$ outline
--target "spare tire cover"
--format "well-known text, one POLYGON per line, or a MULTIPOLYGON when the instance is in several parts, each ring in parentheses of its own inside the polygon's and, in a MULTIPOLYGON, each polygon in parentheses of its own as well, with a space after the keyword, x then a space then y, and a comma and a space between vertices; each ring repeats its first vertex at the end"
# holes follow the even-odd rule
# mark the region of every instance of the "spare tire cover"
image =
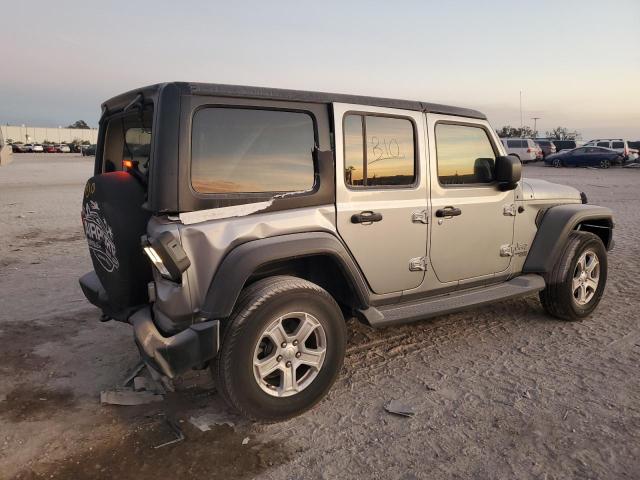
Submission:
POLYGON ((141 244, 141 236, 145 234, 150 213, 141 207, 146 200, 145 189, 141 183, 129 173, 119 171, 97 175, 88 180, 85 188, 81 216, 91 258, 95 271, 107 294, 110 306, 114 312, 130 307, 148 302, 147 285, 152 276, 150 262, 145 258, 141 244))

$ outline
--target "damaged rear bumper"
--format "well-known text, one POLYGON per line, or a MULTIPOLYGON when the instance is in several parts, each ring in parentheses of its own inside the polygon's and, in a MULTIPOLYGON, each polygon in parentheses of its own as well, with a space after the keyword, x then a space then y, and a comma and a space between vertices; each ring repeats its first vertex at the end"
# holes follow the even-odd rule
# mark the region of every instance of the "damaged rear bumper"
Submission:
POLYGON ((146 306, 133 314, 128 321, 133 325, 135 341, 143 359, 156 369, 168 377, 172 378, 194 367, 202 365, 216 356, 219 348, 219 320, 213 320, 194 324, 173 336, 165 337, 160 333, 153 322, 150 307, 146 306))
POLYGON ((139 306, 119 311, 115 311, 111 308, 108 297, 101 283, 93 271, 81 277, 80 282, 83 293, 90 302, 100 308, 106 317, 129 323, 133 326, 135 342, 144 361, 150 366, 168 377, 172 378, 193 368, 201 366, 216 356, 219 349, 219 320, 212 320, 194 324, 174 335, 166 337, 162 335, 155 325, 150 305, 139 306))

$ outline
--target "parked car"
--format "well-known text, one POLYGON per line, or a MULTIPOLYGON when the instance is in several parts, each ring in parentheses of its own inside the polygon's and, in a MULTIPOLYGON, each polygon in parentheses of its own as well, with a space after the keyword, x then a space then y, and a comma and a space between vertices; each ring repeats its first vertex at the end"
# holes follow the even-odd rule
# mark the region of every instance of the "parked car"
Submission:
POLYGON ((614 164, 623 164, 623 156, 616 151, 607 148, 595 147, 584 147, 574 149, 565 153, 550 155, 545 159, 545 165, 557 167, 570 166, 597 166, 601 168, 608 168, 614 164))
POLYGON ((34 144, 30 143, 23 145, 24 151, 26 153, 32 153, 33 151, 34 144))
POLYGON ((502 138, 501 140, 506 149, 508 154, 517 157, 523 164, 540 159, 543 156, 541 148, 537 145, 535 141, 531 139, 515 138, 502 138))
POLYGON ((25 145, 21 143, 14 143, 10 146, 12 147, 12 152, 15 153, 26 153, 27 151, 27 149, 25 145))
POLYGON ((43 146, 45 154, 46 153, 57 153, 57 149, 55 145, 51 144, 46 144, 43 146))
POLYGON ((542 151, 543 158, 546 158, 546 156, 557 153, 556 147, 552 141, 548 139, 540 138, 536 138, 538 139, 534 139, 535 143, 539 146, 542 151))
POLYGON ((211 84, 167 83, 130 91, 104 102, 94 174, 84 188, 81 214, 93 269, 79 280, 85 297, 103 312, 102 320, 117 320, 131 325, 139 352, 150 369, 171 378, 194 369, 210 369, 221 397, 235 410, 252 419, 274 421, 288 419, 314 406, 328 391, 342 370, 347 341, 346 318, 354 316, 373 327, 391 326, 538 292, 547 314, 566 320, 578 320, 589 316, 601 301, 607 277, 607 250, 612 247, 613 218, 610 209, 587 204, 586 195, 569 186, 521 177, 521 161, 506 154, 486 116, 474 110, 420 102, 324 93, 211 84), (132 158, 129 142, 155 144, 147 158, 132 158))
POLYGON ((88 145, 83 147, 82 150, 82 155, 85 156, 95 156, 96 152, 96 145, 94 144, 92 145, 88 145))
POLYGON ((44 152, 44 148, 43 145, 39 144, 34 144, 31 151, 34 153, 40 153, 44 152))
POLYGON ((579 146, 576 140, 559 140, 553 139, 552 141, 556 147, 556 153, 560 153, 564 151, 569 151, 574 149, 578 147, 579 146))
POLYGON ((60 145, 56 145, 56 151, 59 153, 70 153, 71 151, 70 147, 66 144, 58 144, 60 145))
POLYGON ((619 153, 623 156, 625 160, 636 160, 638 156, 638 152, 630 147, 627 141, 623 139, 595 139, 587 142, 584 146, 594 146, 606 148, 614 150, 619 153))

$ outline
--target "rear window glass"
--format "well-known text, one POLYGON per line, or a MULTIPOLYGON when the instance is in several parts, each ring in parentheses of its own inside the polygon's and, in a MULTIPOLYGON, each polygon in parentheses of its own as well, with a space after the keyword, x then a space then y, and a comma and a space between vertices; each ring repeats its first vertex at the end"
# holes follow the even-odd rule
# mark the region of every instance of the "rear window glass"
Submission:
POLYGON ((416 182, 414 126, 410 119, 382 116, 350 114, 344 118, 345 164, 345 181, 347 185, 364 187, 393 186, 407 186, 412 185, 416 182))
POLYGON ((287 192, 311 190, 314 185, 314 165, 313 156, 316 143, 313 118, 308 113, 277 110, 212 107, 199 110, 193 117, 191 178, 193 188, 200 193, 230 193, 287 192))
POLYGON ((148 171, 151 153, 153 109, 148 105, 142 113, 138 112, 112 118, 107 122, 103 153, 103 172, 117 171, 132 168, 145 174, 148 171))

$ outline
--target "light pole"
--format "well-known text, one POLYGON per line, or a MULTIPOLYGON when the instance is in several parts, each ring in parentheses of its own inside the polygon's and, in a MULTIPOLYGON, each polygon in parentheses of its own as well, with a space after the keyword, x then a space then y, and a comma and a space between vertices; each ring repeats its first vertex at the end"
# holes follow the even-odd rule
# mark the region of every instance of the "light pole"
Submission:
POLYGON ((520 113, 520 128, 522 132, 523 126, 523 122, 522 103, 522 92, 520 89, 519 95, 520 113))
POLYGON ((534 127, 533 131, 534 137, 537 137, 537 120, 538 120, 542 117, 532 117, 531 119, 535 120, 534 121, 534 127))

